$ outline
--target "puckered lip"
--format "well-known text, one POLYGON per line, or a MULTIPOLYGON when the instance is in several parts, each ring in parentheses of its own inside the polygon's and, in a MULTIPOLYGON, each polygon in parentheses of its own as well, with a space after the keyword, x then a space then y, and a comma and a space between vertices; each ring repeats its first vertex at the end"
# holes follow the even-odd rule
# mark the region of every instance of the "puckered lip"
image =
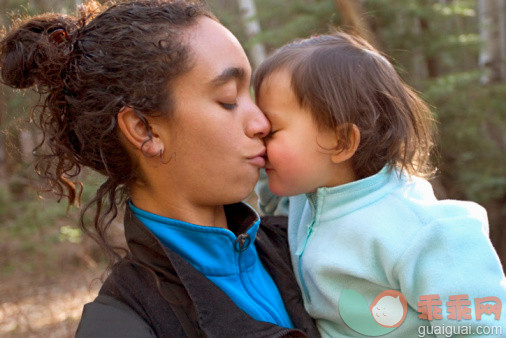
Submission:
POLYGON ((263 148, 260 152, 255 155, 248 157, 246 158, 250 159, 253 159, 259 157, 266 158, 266 148, 263 148))
POLYGON ((247 157, 248 162, 253 165, 260 168, 264 167, 266 163, 266 150, 264 147, 260 152, 253 156, 247 157))

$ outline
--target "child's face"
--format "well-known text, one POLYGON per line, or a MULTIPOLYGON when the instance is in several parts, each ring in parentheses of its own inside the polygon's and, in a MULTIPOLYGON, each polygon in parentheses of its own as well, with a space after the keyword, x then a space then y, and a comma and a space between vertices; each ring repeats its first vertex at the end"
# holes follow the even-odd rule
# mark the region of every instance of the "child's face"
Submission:
POLYGON ((319 187, 340 185, 338 169, 331 159, 331 150, 337 145, 335 132, 329 131, 320 131, 317 127, 309 110, 300 106, 296 97, 290 86, 291 77, 289 72, 282 70, 269 75, 262 84, 259 91, 257 104, 271 122, 272 127, 270 135, 265 138, 267 149, 267 157, 266 170, 268 177, 270 190, 275 194, 281 196, 291 196, 315 191, 319 187))

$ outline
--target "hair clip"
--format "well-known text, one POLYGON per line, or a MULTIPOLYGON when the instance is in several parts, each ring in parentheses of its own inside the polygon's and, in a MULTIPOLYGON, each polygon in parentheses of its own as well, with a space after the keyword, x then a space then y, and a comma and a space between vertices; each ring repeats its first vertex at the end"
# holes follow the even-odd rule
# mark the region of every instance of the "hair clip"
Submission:
POLYGON ((53 31, 49 36, 49 41, 55 44, 59 44, 68 40, 69 40, 70 37, 69 36, 65 30, 60 28, 53 31))

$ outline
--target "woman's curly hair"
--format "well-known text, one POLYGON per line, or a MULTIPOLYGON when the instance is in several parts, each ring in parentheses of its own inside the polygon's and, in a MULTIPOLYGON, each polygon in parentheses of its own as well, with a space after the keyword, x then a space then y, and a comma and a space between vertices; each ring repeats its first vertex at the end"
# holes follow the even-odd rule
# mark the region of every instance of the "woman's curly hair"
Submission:
MULTIPOLYGON (((170 114, 173 103, 170 90, 170 81, 191 68, 189 48, 182 39, 183 30, 195 25, 198 17, 205 16, 215 19, 202 2, 178 0, 149 0, 115 4, 92 18, 89 12, 79 18, 57 14, 43 14, 20 22, 7 33, 0 42, 0 57, 1 77, 4 83, 15 88, 33 88, 42 96, 35 110, 36 122, 43 134, 43 140, 36 149, 37 162, 36 167, 38 174, 47 179, 58 196, 68 198, 70 204, 80 203, 79 190, 72 181, 80 172, 83 167, 89 167, 106 176, 106 180, 100 187, 93 198, 82 210, 80 222, 82 229, 96 240, 114 262, 121 257, 118 252, 107 240, 106 232, 118 212, 118 208, 128 197, 128 187, 136 180, 142 178, 136 168, 135 162, 128 154, 120 140, 117 123, 117 114, 124 107, 131 107, 150 131, 146 117, 156 114, 170 114), (96 208, 92 228, 84 223, 84 215, 94 204, 96 208)), ((96 11, 99 6, 94 3, 88 3, 87 8, 96 11)))

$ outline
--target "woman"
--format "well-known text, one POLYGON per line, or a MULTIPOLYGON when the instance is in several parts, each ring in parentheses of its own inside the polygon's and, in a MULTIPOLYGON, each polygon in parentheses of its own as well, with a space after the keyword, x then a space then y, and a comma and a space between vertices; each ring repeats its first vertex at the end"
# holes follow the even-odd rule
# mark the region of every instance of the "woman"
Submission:
POLYGON ((97 207, 92 231, 81 221, 84 230, 93 235, 113 258, 115 263, 97 298, 85 306, 76 337, 218 336, 223 337, 318 336, 313 322, 305 312, 289 261, 285 234, 281 228, 264 221, 261 226, 258 215, 248 206, 239 202, 250 194, 258 178, 258 171, 265 163, 263 137, 269 133, 270 124, 249 97, 251 70, 246 55, 235 37, 200 4, 177 0, 136 2, 114 5, 89 22, 58 15, 43 15, 29 20, 10 32, 1 42, 1 67, 3 82, 15 88, 35 87, 40 94, 45 94, 39 122, 45 137, 43 144, 48 153, 39 155, 38 171, 52 182, 60 196, 67 196, 71 204, 80 199, 71 180, 84 165, 104 174, 107 179, 85 210, 95 203, 97 207), (118 207, 127 200, 124 224, 129 253, 123 258, 107 241, 106 230, 116 216, 118 207))

